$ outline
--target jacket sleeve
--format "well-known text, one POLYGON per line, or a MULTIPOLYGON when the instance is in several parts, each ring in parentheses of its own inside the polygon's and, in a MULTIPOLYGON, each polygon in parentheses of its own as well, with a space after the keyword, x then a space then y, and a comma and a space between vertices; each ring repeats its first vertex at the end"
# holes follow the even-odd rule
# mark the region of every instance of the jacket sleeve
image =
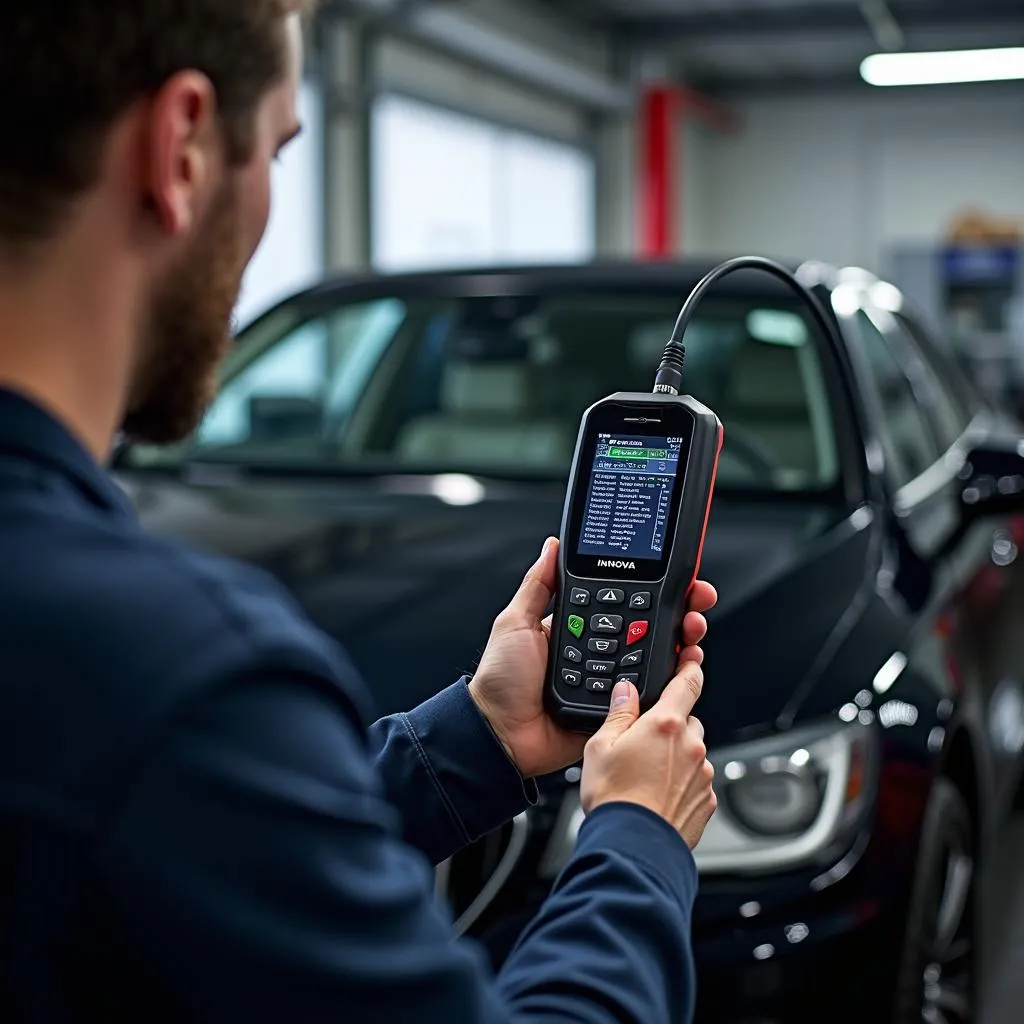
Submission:
POLYGON ((535 782, 524 780, 469 695, 466 676, 409 713, 381 719, 369 729, 371 750, 388 799, 401 815, 404 838, 436 864, 493 829, 503 825, 538 800, 535 782))
MULTIPOLYGON (((696 874, 684 844, 666 824, 636 807, 607 805, 592 815, 581 831, 579 848, 498 980, 475 944, 453 939, 447 914, 433 896, 433 871, 426 857, 404 841, 400 815, 388 801, 363 732, 334 683, 311 674, 262 672, 239 678, 200 700, 170 733, 152 745, 94 850, 99 880, 127 942, 158 970, 188 1020, 306 1024, 372 1020, 377 1024, 406 1024, 411 1020, 488 1024, 536 1022, 683 1024, 694 1005, 688 930, 696 874)), ((423 785, 431 800, 439 799, 430 780, 423 785)))

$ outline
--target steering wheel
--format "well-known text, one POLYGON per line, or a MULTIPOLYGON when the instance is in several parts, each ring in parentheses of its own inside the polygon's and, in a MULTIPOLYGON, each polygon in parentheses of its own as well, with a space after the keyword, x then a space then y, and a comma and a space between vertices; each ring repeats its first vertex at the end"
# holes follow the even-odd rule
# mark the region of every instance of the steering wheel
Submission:
POLYGON ((746 427, 730 422, 725 429, 725 441, 723 447, 723 455, 734 457, 749 469, 757 480, 770 484, 774 482, 778 464, 777 459, 769 452, 755 433, 746 427))

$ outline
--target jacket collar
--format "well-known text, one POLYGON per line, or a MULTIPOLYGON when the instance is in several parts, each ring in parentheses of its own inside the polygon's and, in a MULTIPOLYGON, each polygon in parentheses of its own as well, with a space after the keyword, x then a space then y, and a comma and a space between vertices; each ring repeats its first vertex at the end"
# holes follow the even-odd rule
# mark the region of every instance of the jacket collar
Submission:
POLYGON ((0 388, 0 455, 13 454, 39 464, 45 464, 65 475, 91 503, 115 515, 134 517, 134 510, 129 500, 105 470, 63 424, 33 401, 11 390, 0 388))

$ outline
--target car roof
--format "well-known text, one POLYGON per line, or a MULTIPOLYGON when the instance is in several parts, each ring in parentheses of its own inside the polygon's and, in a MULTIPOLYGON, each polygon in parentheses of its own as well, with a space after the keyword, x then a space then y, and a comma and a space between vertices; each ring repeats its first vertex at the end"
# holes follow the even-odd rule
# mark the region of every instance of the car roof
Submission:
MULTIPOLYGON (((695 284, 721 261, 708 259, 665 261, 601 260, 583 264, 501 265, 390 273, 369 272, 334 276, 292 299, 312 301, 339 300, 355 296, 392 293, 461 296, 525 295, 575 289, 589 292, 603 289, 641 293, 677 293, 681 304, 695 284)), ((716 293, 780 299, 793 294, 782 282, 760 271, 744 270, 731 274, 715 286, 716 293)), ((779 261, 792 272, 811 265, 792 261, 779 261)))

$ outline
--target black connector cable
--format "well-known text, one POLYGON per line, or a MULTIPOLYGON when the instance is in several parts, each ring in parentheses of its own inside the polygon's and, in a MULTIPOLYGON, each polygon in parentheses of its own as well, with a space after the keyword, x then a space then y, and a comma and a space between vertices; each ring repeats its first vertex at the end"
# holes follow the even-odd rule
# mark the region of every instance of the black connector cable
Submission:
POLYGON ((709 289, 721 279, 731 273, 743 269, 761 270, 782 281, 801 297, 810 309, 813 318, 825 337, 832 337, 834 329, 820 303, 813 293, 797 279, 791 271, 771 259, 755 256, 745 256, 731 259, 719 265, 702 278, 688 296, 680 312, 671 336, 666 346, 655 380, 654 393, 679 394, 682 386, 682 374, 685 357, 684 335, 698 306, 709 289))

